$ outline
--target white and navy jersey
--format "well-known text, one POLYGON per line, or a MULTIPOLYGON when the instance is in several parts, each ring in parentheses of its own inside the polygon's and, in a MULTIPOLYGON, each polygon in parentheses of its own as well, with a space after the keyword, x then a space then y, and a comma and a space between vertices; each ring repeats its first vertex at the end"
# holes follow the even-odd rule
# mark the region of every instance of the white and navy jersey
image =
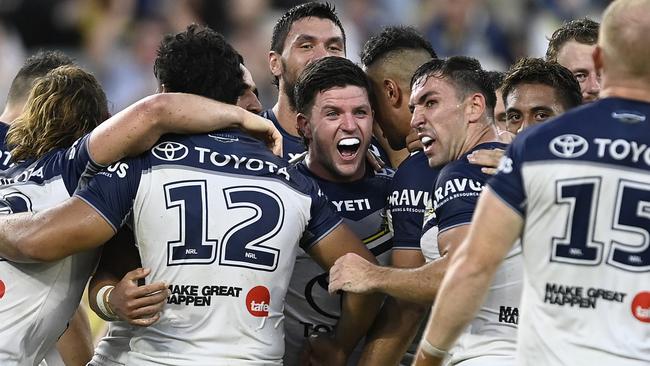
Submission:
MULTIPOLYGON (((56 262, 46 263, 19 264, 0 259, 0 335, 0 365, 32 365, 40 362, 66 328, 69 320, 77 309, 87 281, 95 267, 97 259, 97 251, 93 250, 71 256, 56 262)), ((85 171, 95 169, 87 150, 87 136, 77 141, 72 147, 51 152, 35 162, 19 164, 6 171, 0 181, 0 213, 4 214, 28 211, 38 212, 58 204, 72 195, 85 171)))
POLYGON ((12 166, 11 159, 11 155, 6 145, 6 135, 9 129, 9 125, 1 121, 0 122, 0 171, 6 170, 12 166))
MULTIPOLYGON (((465 330, 452 350, 451 364, 497 358, 501 364, 514 364, 518 318, 523 276, 523 267, 520 246, 516 245, 499 267, 490 286, 486 299, 479 309, 478 313, 465 330)), ((437 235, 452 228, 470 224, 480 194, 485 183, 489 176, 481 171, 481 166, 470 164, 466 157, 475 150, 500 148, 505 149, 505 144, 491 142, 480 144, 456 160, 449 163, 441 170, 433 190, 433 214, 425 226, 428 232, 435 233, 437 246, 437 235)))
POLYGON ((421 151, 417 151, 410 154, 402 163, 396 172, 393 179, 389 201, 389 220, 393 234, 393 249, 420 250, 420 242, 424 213, 426 205, 431 203, 431 192, 440 170, 429 167, 426 155, 421 151))
MULTIPOLYGON (((282 127, 272 109, 268 109, 259 114, 263 117, 271 121, 279 131, 283 138, 283 155, 285 160, 288 161, 301 154, 306 151, 306 147, 301 137, 295 136, 288 132, 282 127)), ((380 145, 373 135, 369 148, 375 155, 380 157, 389 167, 390 165, 390 161, 386 152, 380 145)))
POLYGON ((518 362, 523 365, 650 365, 650 104, 617 98, 607 98, 569 112, 550 122, 528 129, 518 136, 508 150, 501 164, 499 173, 489 182, 490 187, 505 203, 526 219, 522 240, 525 268, 524 287, 518 343, 518 362))
POLYGON ((308 249, 338 226, 341 220, 332 210, 314 182, 271 153, 262 143, 238 131, 222 131, 209 134, 186 136, 166 135, 147 154, 117 163, 114 172, 102 171, 77 195, 96 209, 116 230, 132 212, 133 229, 143 265, 153 271, 147 278, 148 282, 166 281, 171 292, 160 320, 151 327, 135 329, 128 358, 129 364, 146 365, 246 364, 251 365, 281 364, 284 351, 283 306, 298 247, 308 249))
MULTIPOLYGON (((389 263, 392 244, 392 235, 388 228, 385 212, 393 171, 387 170, 377 173, 369 169, 366 175, 358 181, 347 183, 338 183, 325 180, 311 173, 304 163, 299 163, 297 168, 316 181, 336 212, 341 216, 343 220, 377 258, 380 263, 385 265, 389 263)), ((327 332, 332 331, 340 315, 341 295, 329 295, 328 290, 328 272, 324 270, 303 250, 299 250, 290 284, 285 307, 286 350, 285 365, 296 365, 305 340, 312 332, 327 332)))
POLYGON ((271 121, 278 130, 282 136, 283 140, 283 156, 286 161, 288 161, 306 151, 306 147, 301 137, 295 136, 286 131, 281 125, 278 120, 272 109, 268 109, 259 114, 263 117, 271 121))

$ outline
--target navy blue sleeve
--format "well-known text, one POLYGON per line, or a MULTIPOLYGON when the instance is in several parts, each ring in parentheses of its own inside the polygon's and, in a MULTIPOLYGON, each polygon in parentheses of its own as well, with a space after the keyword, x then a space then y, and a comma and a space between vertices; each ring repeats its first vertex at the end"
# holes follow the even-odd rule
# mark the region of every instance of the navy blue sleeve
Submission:
POLYGON ((525 138, 516 139, 508 148, 501 160, 496 175, 488 180, 487 184, 494 193, 509 206, 523 217, 525 213, 527 199, 523 184, 521 173, 521 166, 522 162, 521 158, 523 151, 525 138))
POLYGON ((393 249, 420 249, 420 239, 423 226, 424 214, 426 203, 431 200, 430 194, 438 172, 425 166, 426 170, 417 172, 410 169, 402 169, 409 166, 405 166, 399 168, 393 179, 389 201, 389 207, 392 224, 393 234, 393 249))
POLYGON ((130 211, 138 189, 143 171, 148 169, 146 156, 142 156, 138 158, 129 159, 118 162, 97 173, 93 178, 88 181, 88 184, 78 190, 75 195, 90 205, 107 220, 116 231, 123 225, 130 211))
POLYGON ((106 167, 101 165, 93 161, 89 153, 88 144, 90 133, 74 142, 72 146, 67 149, 64 154, 58 154, 59 161, 55 163, 60 166, 61 174, 65 185, 71 195, 75 191, 82 180, 88 179, 106 167))
POLYGON ((482 190, 483 182, 477 174, 471 174, 458 168, 463 166, 460 164, 455 164, 456 169, 443 169, 434 189, 434 209, 438 224, 439 233, 454 227, 470 223, 479 197, 482 190))
POLYGON ((317 243, 337 227, 343 220, 334 211, 330 203, 314 182, 312 190, 310 193, 311 199, 310 219, 306 229, 300 241, 300 246, 306 251, 317 243))

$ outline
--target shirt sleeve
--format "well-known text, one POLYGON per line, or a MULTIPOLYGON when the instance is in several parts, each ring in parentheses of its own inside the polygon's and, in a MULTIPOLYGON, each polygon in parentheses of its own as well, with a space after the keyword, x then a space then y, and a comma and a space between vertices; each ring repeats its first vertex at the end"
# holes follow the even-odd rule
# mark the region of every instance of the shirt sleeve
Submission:
POLYGON ((503 201, 515 211, 523 217, 525 213, 527 199, 523 183, 521 172, 521 157, 525 139, 516 139, 508 148, 501 160, 496 175, 488 180, 487 184, 494 193, 503 201))
POLYGON ((463 172, 451 172, 451 174, 445 174, 438 179, 434 191, 435 202, 434 207, 439 233, 454 227, 470 223, 483 185, 479 179, 474 178, 470 175, 460 174, 463 172))
POLYGON ((420 239, 424 221, 424 213, 426 204, 430 199, 430 191, 434 181, 432 181, 428 191, 423 191, 409 184, 404 178, 408 178, 398 170, 393 181, 389 201, 389 213, 392 221, 393 239, 393 245, 394 249, 420 249, 420 239))
POLYGON ((301 248, 306 251, 312 247, 336 228, 342 221, 341 217, 334 212, 330 203, 325 196, 320 190, 314 182, 311 195, 310 193, 312 201, 310 211, 310 216, 311 216, 306 229, 300 241, 301 248))
POLYGON ((124 223, 132 207, 140 182, 143 169, 147 169, 144 156, 139 158, 129 159, 118 162, 97 173, 87 184, 80 188, 75 192, 75 196, 83 200, 91 206, 117 231, 124 223))
POLYGON ((60 155, 60 162, 61 170, 64 183, 70 194, 72 195, 79 185, 86 184, 90 178, 106 167, 97 163, 91 158, 88 145, 90 133, 74 142, 72 146, 66 149, 65 153, 60 155))

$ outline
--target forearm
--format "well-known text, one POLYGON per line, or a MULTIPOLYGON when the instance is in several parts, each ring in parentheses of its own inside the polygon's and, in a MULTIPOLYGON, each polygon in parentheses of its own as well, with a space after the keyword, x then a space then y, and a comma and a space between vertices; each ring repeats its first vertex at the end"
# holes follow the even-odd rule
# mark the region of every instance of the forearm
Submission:
POLYGON ((438 299, 434 305, 431 317, 423 338, 436 348, 447 351, 451 349, 467 324, 473 319, 484 299, 496 268, 481 266, 469 261, 464 258, 454 262, 442 284, 438 299))
POLYGON ((368 294, 364 295, 349 293, 344 293, 342 303, 342 308, 341 315, 337 324, 335 332, 335 339, 348 356, 359 341, 368 331, 379 311, 384 296, 380 294, 368 294))
POLYGON ((92 132, 89 144, 90 151, 94 161, 102 165, 108 165, 125 157, 138 155, 150 149, 163 134, 170 133, 188 134, 193 133, 202 133, 224 128, 244 126, 251 114, 242 108, 195 95, 179 93, 162 93, 144 98, 115 115, 99 126, 92 132))
POLYGON ((38 262, 33 257, 33 251, 29 244, 31 241, 30 237, 34 235, 33 213, 26 212, 17 214, 5 215, 0 215, 0 257, 14 262, 29 263, 38 262))
POLYGON ((428 307, 428 306, 401 301, 390 297, 386 299, 382 308, 366 338, 366 342, 359 365, 398 365, 412 342, 415 336, 428 307))
POLYGON ((83 308, 83 305, 80 305, 70 321, 67 329, 57 342, 56 346, 63 360, 66 365, 84 365, 88 363, 92 357, 93 351, 92 337, 89 323, 86 312, 83 308))
POLYGON ((424 304, 430 304, 435 298, 446 269, 448 260, 446 256, 435 260, 417 268, 401 268, 379 267, 377 271, 375 290, 385 293, 393 297, 409 302, 424 304))

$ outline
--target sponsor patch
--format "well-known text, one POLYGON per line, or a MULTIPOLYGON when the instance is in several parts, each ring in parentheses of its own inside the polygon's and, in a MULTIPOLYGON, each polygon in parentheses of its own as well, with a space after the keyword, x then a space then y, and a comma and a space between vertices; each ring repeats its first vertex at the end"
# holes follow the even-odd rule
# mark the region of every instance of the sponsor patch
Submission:
POLYGON ((554 155, 561 158, 575 158, 583 155, 587 152, 589 145, 586 139, 578 135, 570 134, 565 134, 554 138, 549 144, 549 150, 554 155))
POLYGON ((266 287, 262 286, 256 286, 250 290, 246 296, 246 306, 249 313, 255 317, 267 317, 269 312, 270 299, 270 295, 269 291, 266 287))
POLYGON ((0 282, 0 299, 2 299, 5 293, 6 287, 3 281, 1 279, 0 282))
POLYGON ((647 323, 650 323, 650 292, 639 292, 634 298, 632 302, 631 309, 633 316, 640 321, 647 323))

